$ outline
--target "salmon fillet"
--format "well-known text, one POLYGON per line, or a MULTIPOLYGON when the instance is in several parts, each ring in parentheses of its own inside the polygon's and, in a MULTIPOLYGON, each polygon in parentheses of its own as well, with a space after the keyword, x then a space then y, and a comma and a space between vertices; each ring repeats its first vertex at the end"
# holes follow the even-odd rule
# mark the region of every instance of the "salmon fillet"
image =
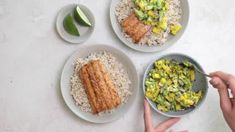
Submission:
POLYGON ((151 26, 145 25, 139 20, 138 19, 134 13, 133 13, 127 17, 122 23, 123 30, 126 34, 130 36, 135 43, 138 43, 141 39, 142 38, 143 38, 146 33, 150 30, 151 26))
POLYGON ((98 111, 100 111, 99 105, 96 99, 96 96, 93 88, 92 87, 91 81, 90 81, 88 72, 87 71, 87 65, 85 65, 80 69, 79 74, 80 78, 85 88, 85 91, 87 95, 89 102, 91 106, 91 108, 93 112, 94 113, 98 113, 98 111))
POLYGON ((150 27, 151 26, 144 25, 143 23, 139 23, 138 27, 138 31, 133 35, 134 42, 137 42, 138 43, 145 34, 149 31, 150 27))
POLYGON ((88 70, 89 78, 91 82, 93 90, 94 90, 96 95, 96 99, 98 103, 97 103, 99 107, 98 111, 97 109, 98 113, 106 109, 106 105, 104 101, 104 99, 101 88, 98 86, 98 79, 95 75, 95 71, 96 73, 95 68, 94 70, 91 63, 88 63, 88 68, 87 68, 88 70))
POLYGON ((106 70, 103 64, 99 61, 98 64, 99 62, 101 72, 102 72, 105 82, 107 86, 108 88, 109 86, 109 94, 112 100, 112 103, 113 107, 116 107, 121 103, 121 99, 118 94, 114 85, 110 78, 110 76, 108 72, 106 70))
POLYGON ((133 13, 123 21, 122 26, 125 27, 130 27, 128 26, 132 27, 138 23, 139 21, 137 17, 136 17, 134 13, 133 13))
POLYGON ((98 87, 100 88, 103 99, 103 103, 106 105, 107 109, 111 109, 112 107, 112 99, 110 95, 109 94, 108 86, 107 86, 102 73, 100 70, 100 65, 101 65, 97 59, 96 61, 92 61, 91 64, 92 66, 95 70, 95 76, 97 79, 98 87))
POLYGON ((103 111, 110 110, 116 107, 121 104, 121 99, 119 96, 115 86, 114 85, 105 67, 100 60, 92 60, 82 67, 79 72, 79 75, 81 79, 89 101, 93 113, 96 114, 103 111))

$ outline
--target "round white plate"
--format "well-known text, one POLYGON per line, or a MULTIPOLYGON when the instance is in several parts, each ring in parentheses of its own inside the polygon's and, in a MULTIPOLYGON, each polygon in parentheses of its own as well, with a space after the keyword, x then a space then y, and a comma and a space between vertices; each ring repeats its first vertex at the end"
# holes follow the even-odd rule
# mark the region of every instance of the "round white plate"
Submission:
POLYGON ((56 28, 58 33, 61 37, 63 39, 68 42, 73 43, 81 43, 85 41, 90 37, 94 30, 95 24, 95 19, 92 13, 86 6, 79 4, 72 4, 64 7, 59 11, 56 22, 56 28), (63 25, 63 21, 65 17, 69 14, 71 14, 73 18, 73 12, 75 8, 78 5, 90 21, 92 25, 91 27, 84 26, 79 24, 74 20, 74 22, 76 26, 77 27, 80 34, 80 36, 75 36, 70 34, 66 32, 63 25))
POLYGON ((93 45, 95 46, 79 47, 77 51, 70 56, 66 63, 62 72, 61 81, 61 91, 65 102, 72 112, 74 113, 81 118, 87 121, 95 123, 104 123, 113 121, 117 119, 123 115, 123 114, 128 112, 126 111, 130 108, 134 101, 139 89, 139 81, 137 72, 135 66, 129 57, 122 52, 121 51, 109 46, 103 45, 93 45), (127 72, 131 82, 131 86, 132 94, 128 99, 127 103, 119 106, 113 113, 108 113, 98 116, 88 112, 84 112, 80 110, 78 106, 76 105, 74 100, 70 93, 71 89, 71 85, 70 80, 74 70, 74 66, 73 64, 76 58, 79 57, 85 57, 89 55, 91 53, 98 52, 100 51, 107 51, 111 53, 116 57, 119 62, 123 64, 124 67, 127 72))
POLYGON ((178 32, 176 36, 169 35, 168 39, 164 44, 156 46, 138 45, 131 42, 127 40, 124 36, 122 32, 122 28, 119 23, 116 17, 115 13, 115 9, 117 5, 120 1, 121 0, 112 0, 110 7, 110 19, 112 27, 115 33, 122 42, 129 47, 135 50, 143 52, 158 52, 168 48, 173 45, 173 44, 177 42, 177 40, 181 37, 185 30, 187 26, 189 18, 189 7, 188 0, 180 0, 181 4, 182 11, 182 15, 181 22, 180 22, 182 25, 182 30, 178 32))

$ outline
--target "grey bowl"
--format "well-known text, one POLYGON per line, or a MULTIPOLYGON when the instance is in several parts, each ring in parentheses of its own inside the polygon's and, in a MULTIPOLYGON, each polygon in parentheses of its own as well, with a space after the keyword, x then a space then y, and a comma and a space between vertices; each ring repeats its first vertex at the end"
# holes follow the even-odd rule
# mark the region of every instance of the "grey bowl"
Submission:
MULTIPOLYGON (((189 108, 185 110, 175 112, 173 111, 167 112, 163 112, 159 110, 156 108, 156 104, 154 102, 147 98, 148 101, 150 105, 154 110, 163 115, 169 117, 179 117, 190 113, 194 111, 199 107, 201 106, 204 101, 207 95, 208 87, 208 82, 206 77, 201 74, 196 72, 195 76, 196 80, 196 81, 193 82, 193 85, 192 90, 195 91, 201 90, 203 91, 203 95, 202 97, 196 106, 194 107, 189 108)), ((197 62, 192 58, 186 55, 182 54, 175 53, 173 54, 169 54, 162 56, 159 57, 153 60, 147 67, 146 71, 145 71, 142 83, 143 91, 145 95, 145 89, 146 89, 144 81, 148 74, 151 69, 153 69, 153 65, 156 60, 164 59, 168 59, 172 60, 173 59, 180 62, 184 60, 187 60, 193 64, 199 69, 204 72, 204 71, 201 66, 200 66, 198 62, 197 62)))

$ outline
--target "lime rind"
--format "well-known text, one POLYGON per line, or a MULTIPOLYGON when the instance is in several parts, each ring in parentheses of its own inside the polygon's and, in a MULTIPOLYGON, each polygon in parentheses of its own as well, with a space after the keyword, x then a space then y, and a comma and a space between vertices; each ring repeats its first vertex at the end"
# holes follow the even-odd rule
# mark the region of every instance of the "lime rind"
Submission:
POLYGON ((89 20, 82 10, 81 10, 79 6, 76 6, 75 10, 74 11, 74 16, 76 21, 82 25, 86 26, 90 26, 88 27, 92 26, 91 22, 89 20))
POLYGON ((70 34, 76 36, 80 36, 80 34, 75 24, 71 15, 69 14, 64 18, 63 25, 65 30, 70 34))

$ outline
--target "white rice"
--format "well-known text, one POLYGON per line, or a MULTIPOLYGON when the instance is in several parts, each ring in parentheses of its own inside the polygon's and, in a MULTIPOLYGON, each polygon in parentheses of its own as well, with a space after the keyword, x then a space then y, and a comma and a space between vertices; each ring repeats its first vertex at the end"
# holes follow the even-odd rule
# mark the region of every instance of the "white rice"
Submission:
MULTIPOLYGON (((149 46, 153 46, 161 44, 163 44, 166 42, 170 32, 169 25, 168 28, 167 27, 166 31, 162 31, 162 32, 157 34, 153 33, 150 31, 140 40, 139 44, 142 45, 146 44, 149 46)), ((169 5, 169 9, 166 14, 166 15, 168 18, 168 25, 171 24, 179 24, 182 15, 182 11, 180 5, 180 0, 166 0, 166 1, 169 5)), ((132 0, 120 0, 119 4, 116 6, 115 11, 116 16, 119 23, 121 24, 124 19, 130 15, 133 11, 133 9, 135 6, 132 0)), ((128 41, 133 42, 131 38, 125 33, 123 31, 123 34, 126 38, 128 41)))
POLYGON ((117 89, 117 91, 121 99, 121 105, 126 103, 128 99, 128 97, 132 94, 131 91, 130 85, 131 83, 127 73, 124 68, 122 64, 118 62, 116 58, 110 53, 105 51, 100 52, 94 53, 93 53, 88 56, 85 58, 78 58, 75 60, 74 67, 74 73, 71 78, 71 94, 74 99, 76 104, 82 111, 87 112, 92 112, 91 107, 90 105, 86 94, 82 83, 78 74, 77 74, 82 66, 92 60, 96 60, 99 59, 105 66, 108 71, 113 82, 117 89))

